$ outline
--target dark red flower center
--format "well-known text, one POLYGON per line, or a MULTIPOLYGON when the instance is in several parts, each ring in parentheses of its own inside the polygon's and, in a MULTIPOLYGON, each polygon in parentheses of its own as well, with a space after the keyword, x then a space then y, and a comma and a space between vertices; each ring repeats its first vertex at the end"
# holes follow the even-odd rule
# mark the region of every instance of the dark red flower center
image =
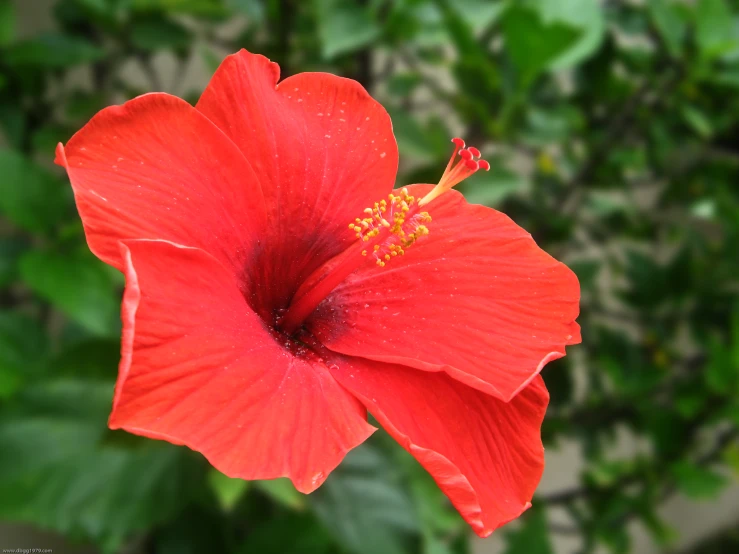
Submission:
POLYGON ((285 314, 279 317, 277 326, 285 334, 292 335, 323 300, 350 274, 370 260, 381 269, 395 257, 401 255, 418 240, 429 233, 428 223, 432 221, 430 214, 419 209, 481 169, 490 170, 490 163, 480 159, 480 151, 474 147, 465 148, 463 139, 454 138, 455 149, 439 182, 426 196, 418 201, 404 188, 364 210, 363 217, 358 217, 347 226, 359 240, 342 253, 330 260, 311 274, 296 292, 285 314))

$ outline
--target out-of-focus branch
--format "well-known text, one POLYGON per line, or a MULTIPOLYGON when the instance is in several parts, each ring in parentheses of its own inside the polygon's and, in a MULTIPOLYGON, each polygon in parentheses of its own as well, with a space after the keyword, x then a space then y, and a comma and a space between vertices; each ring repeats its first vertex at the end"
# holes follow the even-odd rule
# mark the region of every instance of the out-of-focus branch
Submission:
MULTIPOLYGON (((718 460, 726 447, 739 437, 739 427, 733 426, 719 433, 711 447, 694 461, 699 466, 710 465, 718 460)), ((537 500, 550 506, 563 505, 585 498, 592 493, 593 489, 575 487, 553 493, 538 496, 537 500)), ((605 492, 613 490, 618 490, 638 482, 641 478, 640 474, 635 473, 621 478, 600 492, 605 492)), ((678 489, 675 481, 670 481, 659 496, 661 502, 666 500, 678 489)), ((630 512, 629 517, 636 515, 630 512)))

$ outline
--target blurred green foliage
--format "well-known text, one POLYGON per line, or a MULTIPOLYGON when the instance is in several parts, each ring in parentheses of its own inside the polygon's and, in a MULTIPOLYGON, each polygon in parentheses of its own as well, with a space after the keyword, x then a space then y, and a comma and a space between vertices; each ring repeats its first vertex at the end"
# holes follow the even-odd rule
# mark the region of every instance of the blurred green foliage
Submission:
POLYGON ((55 142, 66 139, 100 108, 157 88, 195 100, 201 89, 181 90, 192 65, 214 69, 224 55, 245 47, 280 62, 283 74, 323 69, 360 80, 391 112, 403 162, 399 183, 435 182, 449 155, 449 137, 460 134, 492 159, 492 171, 462 184, 468 200, 498 207, 531 232, 543 248, 572 265, 582 283, 583 344, 543 372, 553 398, 543 432, 551 452, 567 441, 577 442, 587 463, 576 487, 540 496, 519 527, 505 533, 508 554, 552 553, 551 533, 579 536, 583 553, 602 545, 617 553, 630 551, 627 522, 639 521, 665 546, 677 535, 661 521, 657 508, 676 491, 700 500, 716 497, 739 471, 739 95, 739 9, 728 0, 671 1, 521 0, 61 0, 51 2, 55 26, 42 34, 22 34, 16 20, 19 1, 0 1, 0 503, 0 519, 33 523, 113 553, 132 542, 145 552, 461 554, 469 551, 469 531, 426 473, 382 433, 352 453, 319 491, 304 498, 286 481, 245 483, 216 473, 197 453, 106 429, 118 357, 120 277, 89 254, 65 176, 51 164, 55 142), (624 432, 644 447, 627 456, 612 447, 624 432), (171 81, 161 76, 163 66, 175 68, 171 81), (134 85, 136 72, 149 83, 134 85))

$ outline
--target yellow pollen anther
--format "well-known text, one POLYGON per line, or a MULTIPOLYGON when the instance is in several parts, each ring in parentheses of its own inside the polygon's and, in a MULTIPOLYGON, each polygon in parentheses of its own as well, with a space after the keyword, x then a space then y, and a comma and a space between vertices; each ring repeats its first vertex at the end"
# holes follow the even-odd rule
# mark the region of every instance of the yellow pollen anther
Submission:
POLYGON ((374 256, 376 265, 382 267, 394 257, 405 255, 405 249, 414 243, 421 237, 429 234, 429 229, 425 224, 432 220, 427 212, 418 212, 418 203, 414 197, 409 194, 408 189, 404 187, 395 193, 388 194, 387 199, 374 203, 372 207, 363 209, 364 219, 356 218, 355 223, 349 226, 363 242, 368 242, 372 249, 361 250, 362 256, 367 256, 369 251, 374 256))

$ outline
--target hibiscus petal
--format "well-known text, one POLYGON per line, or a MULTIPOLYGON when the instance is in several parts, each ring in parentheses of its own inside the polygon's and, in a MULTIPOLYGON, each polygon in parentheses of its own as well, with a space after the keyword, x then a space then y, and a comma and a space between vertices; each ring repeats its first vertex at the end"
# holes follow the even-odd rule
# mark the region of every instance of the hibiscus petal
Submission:
POLYGON ((259 180, 238 148, 209 120, 183 100, 166 94, 146 94, 122 105, 104 109, 70 139, 66 147, 58 146, 56 161, 67 169, 91 250, 105 262, 123 269, 118 240, 142 238, 169 240, 203 249, 232 264, 244 265, 245 246, 255 241, 255 232, 264 225, 264 209, 259 180))
POLYGON ((320 359, 309 353, 295 355, 269 333, 257 315, 252 312, 240 292, 237 278, 213 257, 203 251, 163 241, 129 241, 121 245, 127 283, 122 309, 124 323, 122 357, 109 427, 187 446, 202 453, 215 467, 229 476, 247 479, 267 479, 288 476, 299 490, 307 493, 318 487, 349 450, 364 441, 374 430, 366 421, 366 409, 337 383, 320 359))
POLYGON ((505 523, 517 517, 530 506, 530 501, 542 475, 544 464, 544 451, 540 436, 540 427, 548 404, 549 396, 541 377, 537 377, 508 404, 456 381, 445 374, 425 372, 405 367, 358 359, 337 357, 330 370, 339 382, 361 400, 370 412, 393 437, 424 466, 477 534, 484 537, 505 523))
POLYGON ((261 56, 242 51, 224 59, 196 107, 220 127, 240 148, 263 181, 270 222, 265 248, 270 254, 259 261, 264 276, 281 274, 282 279, 265 281, 262 303, 274 303, 266 311, 279 307, 286 308, 297 287, 316 268, 345 249, 353 238, 346 228, 367 207, 386 196, 392 190, 398 163, 397 147, 388 114, 356 81, 323 73, 304 73, 289 77, 277 85, 280 67, 261 56))
MULTIPOLYGON (((340 353, 432 371, 444 371, 461 382, 506 401, 510 400, 536 376, 547 362, 565 355, 564 345, 580 342, 579 327, 574 321, 579 311, 579 284, 573 272, 538 247, 530 236, 503 214, 487 207, 468 204, 458 192, 450 191, 428 205, 430 234, 407 249, 405 256, 393 258, 383 269, 369 263, 350 276, 327 297, 308 320, 308 328, 329 348, 340 353)), ((431 187, 417 185, 408 188, 413 196, 422 197, 431 187)))

